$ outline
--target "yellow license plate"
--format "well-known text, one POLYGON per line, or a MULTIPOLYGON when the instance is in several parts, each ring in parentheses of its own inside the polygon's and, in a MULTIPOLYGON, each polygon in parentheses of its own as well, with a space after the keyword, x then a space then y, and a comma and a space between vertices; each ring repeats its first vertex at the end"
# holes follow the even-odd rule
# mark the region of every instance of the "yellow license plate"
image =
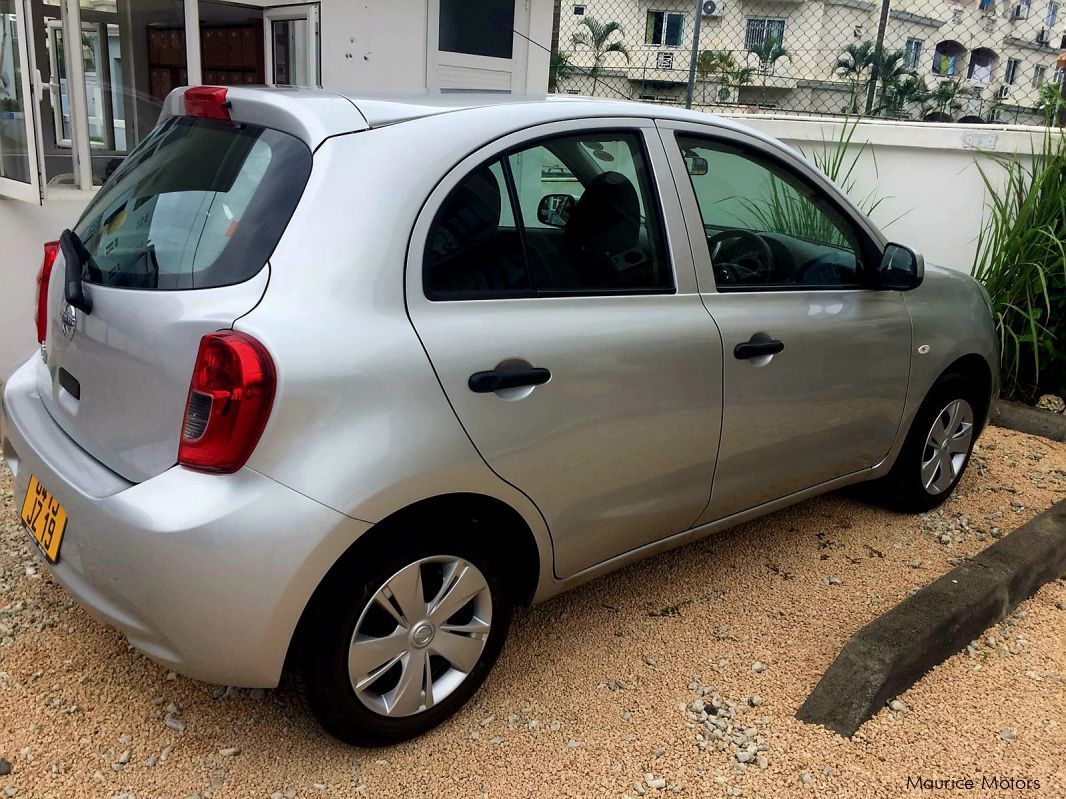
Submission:
POLYGON ((22 522, 38 544, 41 550, 49 562, 56 563, 67 523, 67 514, 61 505, 43 486, 36 477, 31 475, 28 491, 23 503, 21 513, 22 522))

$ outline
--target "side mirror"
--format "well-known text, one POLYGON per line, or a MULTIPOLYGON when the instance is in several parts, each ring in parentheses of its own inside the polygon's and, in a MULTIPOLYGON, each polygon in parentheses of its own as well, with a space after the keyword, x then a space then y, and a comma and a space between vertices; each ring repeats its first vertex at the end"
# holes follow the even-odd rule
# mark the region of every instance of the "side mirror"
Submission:
POLYGON ((921 254, 909 247, 896 243, 889 243, 885 248, 881 264, 878 271, 878 289, 889 290, 908 291, 918 287, 922 283, 924 276, 924 259, 921 254))
POLYGON ((694 176, 702 176, 707 174, 709 168, 707 159, 697 156, 687 154, 684 158, 688 174, 694 176))
POLYGON ((552 194, 542 197, 538 206, 537 215, 538 220, 543 224, 554 227, 565 227, 570 217, 571 212, 576 203, 573 197, 568 194, 552 194))

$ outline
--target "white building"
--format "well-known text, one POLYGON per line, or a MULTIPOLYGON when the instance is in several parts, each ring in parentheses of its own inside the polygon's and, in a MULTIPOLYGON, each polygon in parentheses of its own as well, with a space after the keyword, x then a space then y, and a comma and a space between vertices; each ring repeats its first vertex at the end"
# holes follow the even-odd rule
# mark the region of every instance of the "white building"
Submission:
MULTIPOLYGON (((959 82, 950 98, 923 108, 914 103, 899 110, 891 116, 928 117, 949 121, 965 118, 1030 123, 1039 121, 1038 103, 1041 84, 1062 80, 1057 61, 1066 27, 1066 15, 1059 0, 892 0, 885 30, 884 50, 904 52, 904 65, 933 90, 939 84, 959 82)), ((846 47, 876 40, 882 4, 879 0, 715 0, 701 4, 699 51, 731 55, 730 69, 701 69, 696 78, 694 104, 723 112, 747 110, 840 113, 856 104, 865 109, 862 80, 852 80, 835 68, 846 47), (788 55, 766 64, 753 51, 773 37, 788 55)), ((696 15, 695 3, 686 0, 570 0, 561 3, 557 45, 577 68, 558 81, 558 90, 670 102, 682 102, 687 86, 696 15), (574 42, 574 35, 587 36, 587 18, 602 23, 618 22, 622 29, 606 41, 622 43, 628 53, 607 52, 597 61, 595 48, 574 42)))
POLYGON ((546 92, 553 9, 551 0, 327 0, 294 6, 289 0, 7 0, 0 0, 0 196, 36 202, 99 184, 156 123, 162 98, 174 87, 185 84, 291 84, 381 92, 489 90, 511 92, 546 92), (73 31, 81 38, 80 52, 65 47, 73 31))

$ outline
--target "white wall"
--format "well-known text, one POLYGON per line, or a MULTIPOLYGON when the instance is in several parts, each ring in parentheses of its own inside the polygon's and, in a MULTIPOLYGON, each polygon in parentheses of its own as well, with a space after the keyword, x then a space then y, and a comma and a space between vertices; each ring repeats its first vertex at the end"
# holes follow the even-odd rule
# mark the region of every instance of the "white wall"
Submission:
MULTIPOLYGON (((852 148, 870 142, 855 171, 852 199, 861 203, 871 192, 885 199, 871 216, 890 238, 918 248, 930 262, 969 272, 973 266, 979 234, 986 214, 986 190, 978 167, 979 163, 998 186, 1004 173, 991 156, 1019 156, 1024 159, 1040 144, 1041 131, 1035 128, 1000 126, 894 122, 877 120, 859 123, 852 138, 852 148)), ((837 120, 795 117, 741 116, 736 119, 780 139, 810 157, 821 150, 823 142, 838 139, 843 122, 837 120)))
POLYGON ((91 194, 71 191, 50 201, 43 207, 23 202, 0 198, 0 302, 0 383, 18 365, 36 350, 35 305, 36 277, 43 261, 43 242, 56 240, 64 229, 73 226, 91 194))
MULTIPOLYGON (((861 202, 871 191, 885 200, 872 216, 889 237, 920 249, 930 262, 968 271, 973 264, 977 240, 985 214, 985 190, 977 165, 980 161, 993 178, 1002 174, 984 151, 1001 155, 1029 153, 1039 141, 1040 131, 1032 128, 873 121, 860 123, 853 136, 852 147, 870 142, 856 170, 853 198, 861 202)), ((44 208, 0 198, 0 239, 3 243, 0 269, 0 379, 35 348, 33 317, 34 280, 41 262, 41 243, 56 239, 63 228, 73 225, 90 195, 53 189, 44 208)), ((840 135, 841 121, 819 118, 744 116, 740 120, 810 155, 840 135)))

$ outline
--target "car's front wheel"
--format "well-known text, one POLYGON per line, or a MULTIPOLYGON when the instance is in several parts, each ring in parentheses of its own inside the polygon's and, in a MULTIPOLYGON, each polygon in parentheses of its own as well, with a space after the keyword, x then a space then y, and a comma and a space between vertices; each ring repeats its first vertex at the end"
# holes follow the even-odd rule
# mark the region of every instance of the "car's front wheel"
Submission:
POLYGON ((376 547, 364 549, 337 567, 316 595, 301 631, 293 677, 306 704, 327 731, 345 742, 365 746, 388 745, 420 735, 454 714, 481 685, 497 659, 508 630, 513 602, 493 553, 473 536, 451 536, 449 540, 432 541, 432 536, 417 532, 392 531, 376 547))
POLYGON ((951 373, 939 379, 916 414, 905 442, 889 475, 873 484, 875 496, 891 506, 907 512, 925 512, 942 504, 956 488, 968 464, 981 422, 979 400, 971 382, 962 375, 951 373))

